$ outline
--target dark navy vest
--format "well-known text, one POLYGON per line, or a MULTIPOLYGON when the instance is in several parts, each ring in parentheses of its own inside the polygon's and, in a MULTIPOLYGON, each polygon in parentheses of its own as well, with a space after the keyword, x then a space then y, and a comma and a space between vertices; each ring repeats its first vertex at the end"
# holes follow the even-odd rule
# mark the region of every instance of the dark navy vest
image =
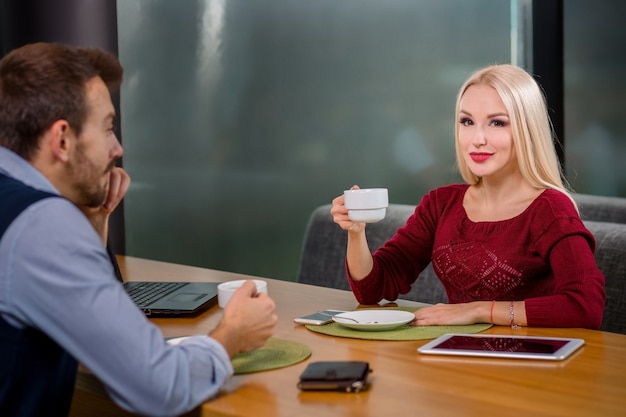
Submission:
MULTIPOLYGON (((0 317, 0 416, 20 417, 25 416, 65 416, 69 413, 77 369, 77 361, 55 342, 42 332, 34 328, 29 327, 22 329, 15 328, 0 317)), ((57 195, 37 190, 0 173, 0 239, 14 219, 31 204, 44 198, 52 197, 57 195)))

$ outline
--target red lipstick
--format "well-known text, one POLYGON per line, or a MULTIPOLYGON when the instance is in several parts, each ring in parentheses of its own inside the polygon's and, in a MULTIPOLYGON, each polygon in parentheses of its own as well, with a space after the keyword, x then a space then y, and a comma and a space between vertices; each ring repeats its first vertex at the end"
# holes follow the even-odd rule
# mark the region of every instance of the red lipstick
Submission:
POLYGON ((492 153, 476 152, 472 152, 474 153, 470 153, 470 156, 474 162, 479 162, 477 163, 483 162, 490 158, 493 154, 492 153))

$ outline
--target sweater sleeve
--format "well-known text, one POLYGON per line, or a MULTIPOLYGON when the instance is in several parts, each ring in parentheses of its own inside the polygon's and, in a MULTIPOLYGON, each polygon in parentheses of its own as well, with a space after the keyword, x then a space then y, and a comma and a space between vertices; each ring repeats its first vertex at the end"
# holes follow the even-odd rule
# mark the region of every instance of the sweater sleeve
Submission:
POLYGON ((379 302, 383 299, 393 301, 401 294, 408 293, 421 272, 427 267, 431 260, 434 238, 440 214, 449 198, 449 194, 457 189, 449 186, 437 189, 424 196, 419 204, 404 226, 398 229, 397 233, 373 254, 373 269, 364 279, 357 281, 351 279, 346 263, 346 271, 351 288, 357 300, 362 304, 374 304, 379 302))
POLYGON ((606 296, 604 286, 605 278, 596 265, 593 253, 595 244, 593 236, 584 226, 579 218, 566 216, 553 218, 536 242, 536 248, 540 256, 548 261, 553 275, 553 287, 550 295, 525 299, 528 326, 572 327, 600 328, 606 296))

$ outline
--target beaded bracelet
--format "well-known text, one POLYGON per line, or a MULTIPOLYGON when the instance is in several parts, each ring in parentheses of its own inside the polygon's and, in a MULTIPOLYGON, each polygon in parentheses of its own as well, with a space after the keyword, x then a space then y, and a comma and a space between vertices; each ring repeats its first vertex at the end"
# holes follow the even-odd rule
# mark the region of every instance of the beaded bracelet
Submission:
POLYGON ((517 324, 515 324, 514 305, 514 301, 512 301, 510 305, 509 312, 510 327, 513 329, 516 329, 522 327, 517 324))

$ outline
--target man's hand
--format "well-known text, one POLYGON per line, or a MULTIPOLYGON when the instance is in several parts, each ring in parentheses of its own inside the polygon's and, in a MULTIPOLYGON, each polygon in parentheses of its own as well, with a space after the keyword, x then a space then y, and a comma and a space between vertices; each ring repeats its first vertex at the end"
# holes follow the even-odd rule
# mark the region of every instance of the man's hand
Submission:
POLYGON ((231 358, 242 352, 248 352, 263 346, 268 338, 272 336, 275 327, 278 319, 275 313, 275 302, 265 293, 257 293, 254 281, 248 280, 235 292, 224 309, 224 315, 219 325, 210 335, 223 345, 231 358))
POLYGON ((98 207, 94 207, 78 206, 92 224, 102 239, 104 244, 107 245, 108 235, 108 220, 111 214, 119 204, 125 195, 130 185, 130 177, 121 167, 114 167, 110 173, 109 183, 105 199, 102 205, 98 207))
POLYGON ((106 198, 103 204, 102 209, 110 215, 119 204, 124 197, 130 185, 130 177, 123 168, 115 167, 110 174, 108 193, 106 198))

